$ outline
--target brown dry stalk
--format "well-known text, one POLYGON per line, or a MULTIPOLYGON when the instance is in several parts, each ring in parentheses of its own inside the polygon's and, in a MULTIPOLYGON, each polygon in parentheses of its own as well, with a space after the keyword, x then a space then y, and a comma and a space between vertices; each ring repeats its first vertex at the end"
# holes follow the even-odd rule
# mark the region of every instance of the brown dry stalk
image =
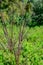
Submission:
MULTIPOLYGON (((7 38, 8 48, 11 52, 13 49, 13 45, 12 38, 11 37, 13 36, 9 37, 8 31, 6 25, 4 21, 4 17, 3 13, 1 13, 2 23, 1 21, 3 28, 3 30, 6 40, 7 38)), ((10 30, 12 31, 11 34, 12 35, 13 35, 12 32, 14 31, 10 30)))

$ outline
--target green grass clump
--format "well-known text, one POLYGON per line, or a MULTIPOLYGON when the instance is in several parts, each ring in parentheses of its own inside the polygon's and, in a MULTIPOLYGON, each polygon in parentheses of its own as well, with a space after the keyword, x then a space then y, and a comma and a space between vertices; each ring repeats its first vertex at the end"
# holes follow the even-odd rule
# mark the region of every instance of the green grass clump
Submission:
MULTIPOLYGON (((35 26, 34 28, 25 27, 25 33, 27 31, 26 35, 25 36, 23 41, 22 42, 22 48, 20 56, 20 60, 19 61, 20 65, 43 65, 43 26, 37 27, 39 26, 35 26)), ((7 52, 0 50, 0 65, 16 65, 15 59, 15 55, 14 57, 13 53, 11 53, 8 51, 9 52, 5 51, 7 52)), ((18 40, 19 27, 14 26, 14 35, 17 40, 18 40), (18 31, 17 32, 17 30, 18 30, 18 31)), ((3 32, 1 32, 0 33, 1 37, 3 37, 3 32), (2 33, 2 36, 1 34, 2 33)), ((0 38, 0 41, 2 41, 2 42, 6 40, 7 39, 2 40, 0 38)), ((2 31, 2 29, 0 30, 2 31)), ((6 45, 6 42, 5 43, 6 45)))

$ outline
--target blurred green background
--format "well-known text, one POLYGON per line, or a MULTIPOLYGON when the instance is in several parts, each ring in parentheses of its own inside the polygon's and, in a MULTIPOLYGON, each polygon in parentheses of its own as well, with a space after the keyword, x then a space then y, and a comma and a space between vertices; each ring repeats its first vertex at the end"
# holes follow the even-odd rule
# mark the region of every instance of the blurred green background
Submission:
POLYGON ((37 1, 33 0, 0 0, 0 65, 43 65, 43 0, 35 0, 37 1), (18 55, 17 53, 17 49, 19 52, 18 47, 18 43, 20 46, 19 41, 19 33, 21 32, 20 29, 23 25, 23 23, 25 23, 24 26, 23 32, 23 36, 24 36, 22 41, 20 42, 22 42, 21 45, 22 46, 20 52, 19 53, 21 54, 18 55), (12 39, 12 44, 14 43, 13 47, 12 46, 11 44, 11 48, 14 48, 12 49, 14 50, 11 49, 11 52, 8 47, 7 47, 9 39, 11 39, 10 41, 10 43, 12 39), (20 56, 17 58, 19 60, 19 64, 18 62, 17 64, 16 57, 17 56, 20 56), (15 57, 14 51, 15 53, 16 51, 16 56, 15 57), (5 36, 9 35, 8 36, 8 37, 5 36))

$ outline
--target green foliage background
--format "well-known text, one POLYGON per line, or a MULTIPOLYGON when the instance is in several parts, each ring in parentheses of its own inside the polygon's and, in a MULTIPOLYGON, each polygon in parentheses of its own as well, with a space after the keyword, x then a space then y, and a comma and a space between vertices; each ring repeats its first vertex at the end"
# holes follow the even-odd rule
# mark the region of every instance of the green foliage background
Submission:
MULTIPOLYGON (((1 17, 1 13, 3 13, 4 19, 4 21, 3 21, 7 27, 9 35, 10 38, 11 34, 11 30, 10 32, 11 27, 10 23, 11 25, 11 22, 12 20, 15 25, 13 27, 13 35, 14 33, 13 37, 13 41, 15 36, 16 40, 18 40, 18 35, 19 33, 20 23, 21 25, 24 20, 26 24, 26 25, 25 29, 24 34, 26 34, 22 42, 22 48, 20 56, 19 65, 43 65, 43 1, 41 0, 36 0, 38 1, 32 0, 0 0, 0 44, 3 43, 5 46, 6 48, 7 42, 6 44, 7 41, 4 35, 2 23, 1 24, 2 20, 1 17)), ((2 49, 4 48, 0 45, 0 65, 16 65, 15 57, 13 53, 11 53, 7 48, 6 51, 2 49)), ((15 50, 16 52, 16 47, 15 50)))

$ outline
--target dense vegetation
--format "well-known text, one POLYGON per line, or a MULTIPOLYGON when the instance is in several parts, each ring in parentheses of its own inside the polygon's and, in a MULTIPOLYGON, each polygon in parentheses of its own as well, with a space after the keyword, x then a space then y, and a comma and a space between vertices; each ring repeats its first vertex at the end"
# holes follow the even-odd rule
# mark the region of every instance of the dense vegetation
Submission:
POLYGON ((0 0, 0 65, 43 65, 43 0, 35 0, 37 1, 33 0, 0 0))

